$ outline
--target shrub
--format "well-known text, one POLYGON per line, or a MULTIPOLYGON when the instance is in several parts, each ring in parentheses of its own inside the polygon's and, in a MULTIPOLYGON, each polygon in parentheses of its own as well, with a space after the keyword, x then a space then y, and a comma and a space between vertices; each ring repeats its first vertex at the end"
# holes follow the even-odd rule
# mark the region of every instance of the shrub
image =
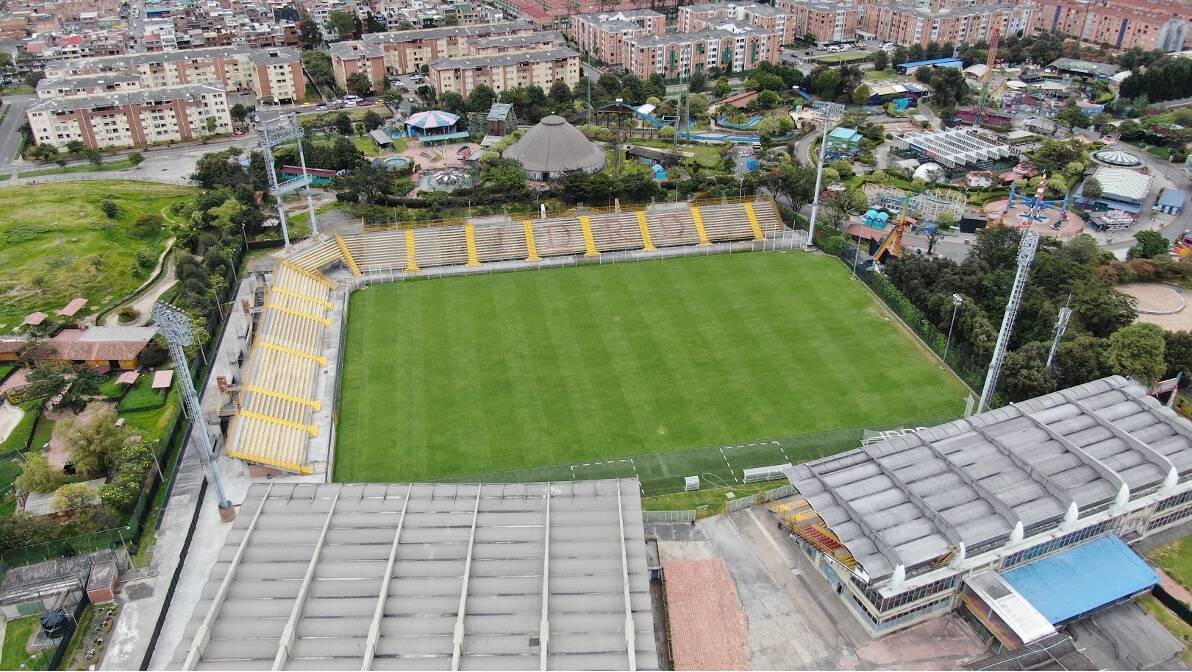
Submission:
POLYGON ((22 467, 21 472, 14 482, 16 489, 21 492, 30 493, 39 493, 52 492, 58 488, 62 480, 62 474, 50 465, 45 455, 40 453, 31 453, 22 467))
POLYGON ((95 493, 86 483, 71 483, 62 486, 56 490, 51 503, 52 507, 59 512, 68 513, 94 506, 96 499, 95 493))
POLYGON ((156 263, 156 258, 147 250, 141 249, 136 252, 136 261, 139 268, 147 270, 152 268, 156 263))
POLYGON ((161 231, 163 224, 163 219, 159 214, 147 213, 139 216, 134 223, 134 231, 138 236, 147 237, 152 237, 161 231))
POLYGON ((104 214, 109 218, 115 218, 119 212, 119 208, 113 201, 105 199, 101 202, 100 207, 104 214))
POLYGON ((118 313, 118 320, 121 322, 131 322, 139 317, 139 312, 130 306, 124 306, 118 313))

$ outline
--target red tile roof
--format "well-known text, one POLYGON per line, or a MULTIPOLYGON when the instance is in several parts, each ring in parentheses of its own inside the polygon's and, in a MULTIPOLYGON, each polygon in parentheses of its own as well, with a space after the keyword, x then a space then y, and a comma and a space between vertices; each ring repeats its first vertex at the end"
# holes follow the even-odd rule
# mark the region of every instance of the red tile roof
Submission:
POLYGON ((662 563, 666 587, 674 670, 745 670, 749 668, 748 637, 745 617, 741 609, 734 583, 723 561, 719 559, 703 560, 677 560, 662 563))

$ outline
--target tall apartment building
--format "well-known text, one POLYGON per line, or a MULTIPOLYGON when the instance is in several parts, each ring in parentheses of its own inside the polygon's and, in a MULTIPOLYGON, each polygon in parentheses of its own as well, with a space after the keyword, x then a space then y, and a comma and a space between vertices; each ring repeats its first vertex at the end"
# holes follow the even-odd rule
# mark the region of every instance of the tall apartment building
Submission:
POLYGON ((448 27, 366 34, 361 41, 381 48, 385 71, 389 74, 406 74, 415 72, 423 66, 439 60, 472 56, 473 43, 481 39, 502 36, 518 36, 534 34, 536 30, 532 24, 521 22, 504 22, 489 24, 448 27))
POLYGON ((450 58, 459 58, 551 49, 559 46, 558 34, 550 31, 535 31, 530 24, 507 22, 502 24, 404 31, 386 33, 366 34, 362 40, 333 43, 329 48, 334 76, 338 85, 344 88, 348 77, 357 72, 363 72, 369 76, 375 90, 380 90, 386 75, 411 73, 424 65, 450 58))
POLYGON ((696 4, 679 8, 677 16, 677 25, 679 32, 693 32, 716 27, 718 23, 724 20, 751 25, 769 31, 778 33, 782 44, 792 44, 802 33, 798 32, 795 17, 792 13, 784 9, 769 5, 762 5, 750 2, 729 2, 696 4))
POLYGON ((861 8, 851 3, 836 3, 819 0, 810 1, 794 0, 776 0, 776 7, 790 14, 792 18, 794 35, 798 37, 812 34, 819 43, 853 40, 860 26, 861 8))
POLYGON ((231 46, 174 51, 128 54, 68 60, 46 67, 46 77, 52 79, 82 75, 98 75, 108 73, 127 73, 139 76, 142 88, 150 89, 206 82, 219 82, 229 89, 253 92, 258 98, 273 97, 282 102, 300 101, 305 95, 305 85, 298 52, 291 48, 273 47, 265 49, 231 46))
POLYGON ((226 134, 232 132, 232 122, 224 88, 214 82, 91 95, 59 97, 40 100, 30 105, 26 113, 33 137, 38 144, 48 144, 63 148, 69 141, 80 140, 89 148, 143 147, 149 145, 191 140, 211 135, 226 134))
POLYGON ((570 49, 555 49, 447 59, 431 63, 429 73, 432 86, 440 93, 451 91, 467 97, 477 85, 485 84, 497 92, 518 87, 537 86, 547 92, 555 82, 561 81, 572 87, 578 83, 581 63, 579 53, 570 49))
POLYGON ((903 46, 917 44, 925 46, 931 42, 965 44, 991 39, 994 26, 999 27, 1003 36, 1030 29, 1034 4, 992 4, 966 7, 944 6, 937 1, 933 7, 922 7, 871 0, 862 4, 860 30, 877 38, 903 46))
POLYGON ((665 34, 666 20, 664 15, 651 10, 640 9, 572 15, 567 32, 571 38, 583 52, 603 62, 613 65, 623 65, 622 61, 625 43, 628 39, 665 34))
POLYGON ((1185 0, 1126 0, 1083 2, 1072 0, 1040 0, 1030 28, 1035 33, 1055 31, 1086 41, 1122 49, 1136 48, 1174 52, 1192 48, 1192 3, 1185 0))
POLYGON ((90 95, 113 94, 141 89, 141 81, 138 76, 124 73, 107 73, 96 75, 85 75, 68 77, 57 79, 41 79, 36 88, 36 94, 39 99, 46 99, 90 95))
POLYGON ((689 77, 694 73, 702 73, 715 66, 723 71, 737 72, 755 68, 763 61, 778 62, 780 51, 780 35, 776 33, 749 26, 723 24, 716 28, 696 32, 648 36, 627 40, 621 63, 628 71, 643 79, 657 73, 668 79, 689 77))

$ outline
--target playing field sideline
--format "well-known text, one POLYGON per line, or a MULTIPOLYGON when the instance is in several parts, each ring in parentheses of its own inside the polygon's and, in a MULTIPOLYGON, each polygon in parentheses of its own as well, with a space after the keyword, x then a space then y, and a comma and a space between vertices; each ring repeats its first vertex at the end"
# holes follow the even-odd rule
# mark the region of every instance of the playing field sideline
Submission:
POLYGON ((590 462, 654 452, 730 444, 835 429, 917 422, 961 414, 967 389, 903 331, 835 259, 802 253, 767 252, 734 254, 373 285, 352 295, 343 373, 334 476, 337 481, 414 481, 539 466, 590 462))

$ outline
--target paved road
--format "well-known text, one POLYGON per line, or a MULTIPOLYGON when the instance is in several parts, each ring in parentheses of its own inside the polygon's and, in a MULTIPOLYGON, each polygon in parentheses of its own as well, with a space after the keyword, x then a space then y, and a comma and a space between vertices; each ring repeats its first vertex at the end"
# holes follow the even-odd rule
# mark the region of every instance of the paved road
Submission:
POLYGON ((0 126, 0 170, 8 168, 20 149, 21 136, 17 129, 24 123, 26 107, 36 98, 31 95, 19 95, 15 96, 6 96, 3 102, 7 112, 0 126))

